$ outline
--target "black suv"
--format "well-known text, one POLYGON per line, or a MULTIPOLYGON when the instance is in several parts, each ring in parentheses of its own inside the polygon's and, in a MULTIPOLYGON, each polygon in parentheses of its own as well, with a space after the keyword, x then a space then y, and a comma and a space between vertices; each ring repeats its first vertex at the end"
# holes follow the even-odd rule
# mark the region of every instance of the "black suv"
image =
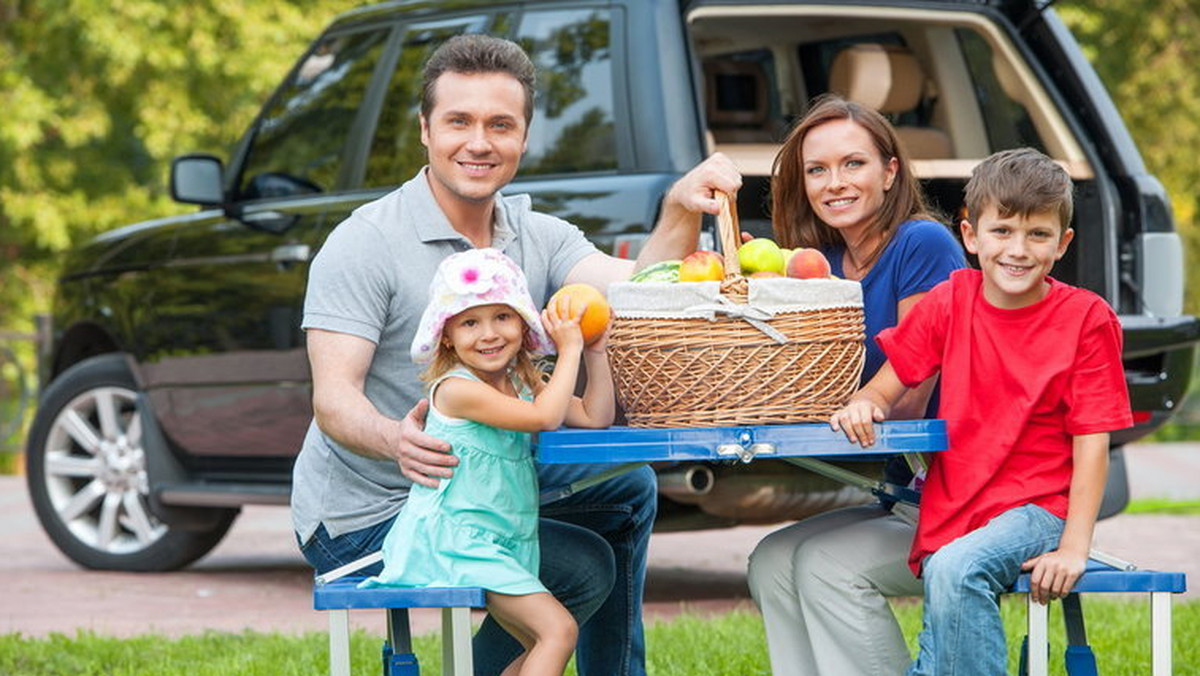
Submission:
MULTIPOLYGON (((53 541, 84 567, 158 571, 186 565, 215 546, 244 503, 286 504, 292 463, 311 415, 309 372, 299 324, 308 263, 329 232, 354 208, 385 193, 415 173, 425 160, 417 123, 420 71, 431 50, 454 33, 483 32, 510 37, 524 46, 540 69, 540 93, 522 171, 507 193, 529 192, 537 208, 577 223, 602 249, 632 257, 654 222, 661 197, 673 180, 714 150, 732 156, 747 177, 737 204, 746 230, 763 234, 769 229, 767 185, 772 158, 786 129, 813 96, 831 90, 876 107, 895 122, 931 198, 949 218, 959 213, 963 185, 975 163, 997 149, 1033 145, 1063 163, 1078 183, 1074 243, 1055 276, 1099 293, 1117 310, 1125 329, 1125 362, 1138 426, 1115 436, 1114 469, 1107 513, 1123 507, 1125 481, 1118 448, 1163 424, 1186 392, 1199 325, 1181 313, 1184 284, 1182 250, 1164 188, 1147 171, 1113 104, 1063 23, 1035 0, 867 0, 843 3, 634 0, 393 2, 349 12, 336 19, 291 71, 225 163, 209 155, 184 155, 173 164, 171 194, 199 211, 117 229, 81 246, 66 260, 40 370, 45 387, 28 445, 28 479, 37 514, 53 541)), ((769 459, 748 465, 664 468, 660 528, 697 528, 792 519, 865 499, 862 494, 769 459)))

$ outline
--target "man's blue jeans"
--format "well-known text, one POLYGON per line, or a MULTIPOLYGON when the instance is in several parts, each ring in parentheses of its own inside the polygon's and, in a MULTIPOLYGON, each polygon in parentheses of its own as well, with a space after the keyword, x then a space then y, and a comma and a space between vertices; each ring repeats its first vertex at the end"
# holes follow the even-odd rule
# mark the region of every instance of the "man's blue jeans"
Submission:
MULTIPOLYGON (((645 650, 642 620, 642 603, 649 539, 656 512, 656 480, 651 469, 645 466, 543 507, 538 531, 541 547, 540 579, 581 625, 576 657, 579 676, 641 676, 645 674, 645 650)), ((394 518, 332 539, 322 525, 300 551, 320 574, 379 550, 394 518)), ((478 630, 473 643, 476 675, 498 675, 521 651, 521 646, 489 617, 478 630)), ((604 469, 595 465, 539 465, 539 480, 543 490, 564 485, 604 469)), ((372 575, 381 572, 381 563, 355 574, 372 575)))
POLYGON ((1062 519, 1035 505, 1026 505, 1008 511, 994 518, 984 526, 953 541, 925 559, 922 574, 925 592, 923 628, 920 634, 917 659, 908 672, 909 676, 1006 675, 1007 653, 999 605, 999 595, 1010 588, 1020 574, 1021 564, 1032 557, 1057 548, 1064 526, 1062 519))

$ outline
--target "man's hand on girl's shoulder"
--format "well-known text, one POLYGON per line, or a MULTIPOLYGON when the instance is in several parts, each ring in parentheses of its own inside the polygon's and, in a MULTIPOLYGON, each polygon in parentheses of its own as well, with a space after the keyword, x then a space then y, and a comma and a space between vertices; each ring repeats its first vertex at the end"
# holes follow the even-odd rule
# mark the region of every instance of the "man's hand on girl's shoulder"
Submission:
POLYGON ((450 478, 453 473, 452 468, 458 464, 458 458, 450 452, 451 448, 448 443, 424 432, 426 418, 429 408, 429 399, 421 399, 399 423, 400 437, 396 444, 396 459, 404 476, 416 483, 431 488, 437 488, 441 478, 450 478))

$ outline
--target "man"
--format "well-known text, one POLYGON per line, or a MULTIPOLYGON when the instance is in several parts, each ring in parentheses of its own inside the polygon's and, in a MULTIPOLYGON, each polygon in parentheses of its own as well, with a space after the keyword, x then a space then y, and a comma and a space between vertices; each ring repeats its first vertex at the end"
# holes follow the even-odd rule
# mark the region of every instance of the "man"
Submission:
MULTIPOLYGON (((494 247, 522 265, 535 301, 541 303, 564 283, 586 282, 602 288, 633 273, 634 264, 599 253, 574 226, 531 210, 528 196, 504 197, 497 192, 516 175, 533 110, 534 67, 520 47, 506 40, 471 34, 450 39, 432 55, 425 68, 420 123, 429 164, 399 189, 355 211, 332 234, 312 264, 304 317, 314 390, 314 418, 295 466, 292 505, 295 528, 304 556, 322 573, 378 550, 413 481, 434 487, 457 463, 446 444, 421 432, 428 405, 408 350, 426 301, 428 282, 441 258, 472 247, 494 247)), ((542 508, 540 525, 541 580, 581 624, 576 663, 582 675, 644 674, 641 602, 648 540, 655 513, 654 474, 644 468, 542 508)), ((714 156, 691 171, 668 192, 659 224, 639 258, 639 264, 681 256, 696 248, 701 212, 717 212, 712 190, 736 191, 741 179, 727 158, 714 156)), ((478 673, 498 673, 520 652, 520 646, 489 618, 474 638, 478 673)), ((595 471, 584 467, 541 467, 538 478, 543 486, 561 486, 595 471)))

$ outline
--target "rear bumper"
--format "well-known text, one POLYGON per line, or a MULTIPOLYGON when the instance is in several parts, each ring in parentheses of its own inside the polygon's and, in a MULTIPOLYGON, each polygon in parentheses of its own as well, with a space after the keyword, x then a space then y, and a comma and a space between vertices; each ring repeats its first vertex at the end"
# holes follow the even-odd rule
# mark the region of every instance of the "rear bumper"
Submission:
POLYGON ((1124 350, 1123 357, 1132 408, 1135 413, 1149 414, 1149 420, 1143 414, 1134 428, 1113 435, 1115 443, 1126 443, 1146 435, 1166 422, 1178 407, 1189 389, 1194 368, 1196 346, 1200 341, 1200 319, 1190 316, 1163 318, 1127 315, 1120 317, 1124 334, 1124 350))

